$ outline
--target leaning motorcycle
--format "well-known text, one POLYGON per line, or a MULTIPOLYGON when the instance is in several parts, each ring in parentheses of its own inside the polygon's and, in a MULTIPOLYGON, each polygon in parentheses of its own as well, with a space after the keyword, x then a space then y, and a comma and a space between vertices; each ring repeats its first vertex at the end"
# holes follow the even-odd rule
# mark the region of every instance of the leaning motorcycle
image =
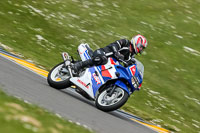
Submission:
MULTIPOLYGON (((75 62, 73 58, 69 56, 67 52, 63 52, 62 55, 64 61, 55 66, 49 73, 47 78, 48 84, 52 87, 56 89, 64 89, 69 87, 73 85, 76 91, 87 99, 95 101, 96 107, 101 110, 106 112, 115 110, 119 108, 125 104, 129 97, 135 90, 139 90, 143 80, 143 76, 144 68, 143 64, 139 61, 135 59, 128 67, 127 62, 122 60, 118 61, 114 58, 108 58, 107 64, 98 66, 94 66, 89 68, 84 68, 78 72, 74 72, 71 68, 74 62, 75 62), (124 63, 127 67, 125 67, 120 63, 124 63)), ((78 52, 80 57, 82 61, 89 59, 91 59, 92 55, 92 51, 88 44, 80 44, 78 48, 78 52)))

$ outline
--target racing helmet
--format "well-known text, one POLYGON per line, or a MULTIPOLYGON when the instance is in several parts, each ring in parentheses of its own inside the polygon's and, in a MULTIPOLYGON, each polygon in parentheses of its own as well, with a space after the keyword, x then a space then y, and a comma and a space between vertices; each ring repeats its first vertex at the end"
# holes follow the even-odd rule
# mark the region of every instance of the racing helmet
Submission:
POLYGON ((147 46, 147 41, 145 37, 139 34, 137 35, 133 37, 132 37, 131 41, 132 51, 133 52, 136 54, 140 53, 140 55, 147 46))

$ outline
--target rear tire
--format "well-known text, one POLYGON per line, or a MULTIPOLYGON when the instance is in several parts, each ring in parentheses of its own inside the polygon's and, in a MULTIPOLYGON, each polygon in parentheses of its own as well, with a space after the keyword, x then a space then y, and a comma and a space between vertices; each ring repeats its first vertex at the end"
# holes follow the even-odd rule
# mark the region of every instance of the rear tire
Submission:
POLYGON ((108 88, 104 90, 99 93, 95 102, 97 108, 101 110, 106 112, 115 110, 119 108, 125 104, 128 99, 129 95, 125 90, 119 87, 116 87, 115 91, 114 92, 111 97, 109 96, 108 95, 107 90, 110 88, 108 88))
POLYGON ((71 86, 71 83, 69 79, 71 78, 70 75, 69 70, 68 72, 68 68, 64 67, 64 62, 61 63, 57 65, 53 68, 51 70, 48 75, 47 80, 48 84, 52 87, 56 89, 63 89, 67 88, 71 86))

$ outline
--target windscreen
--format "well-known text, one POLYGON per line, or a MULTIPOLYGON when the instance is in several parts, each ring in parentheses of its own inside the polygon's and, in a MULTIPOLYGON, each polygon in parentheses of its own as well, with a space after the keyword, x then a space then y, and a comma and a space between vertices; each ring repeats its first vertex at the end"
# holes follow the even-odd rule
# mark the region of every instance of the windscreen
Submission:
POLYGON ((137 68, 140 73, 143 79, 144 69, 144 65, 138 60, 134 58, 134 59, 136 62, 137 68))

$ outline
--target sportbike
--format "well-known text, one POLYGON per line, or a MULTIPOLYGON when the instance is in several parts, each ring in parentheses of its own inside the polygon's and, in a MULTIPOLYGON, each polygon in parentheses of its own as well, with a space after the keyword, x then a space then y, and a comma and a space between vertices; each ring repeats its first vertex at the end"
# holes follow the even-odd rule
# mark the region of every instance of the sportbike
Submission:
MULTIPOLYGON (((75 73, 71 66, 76 62, 71 56, 69 56, 67 52, 63 52, 62 55, 64 61, 55 66, 49 73, 47 80, 50 86, 56 89, 64 89, 69 87, 73 85, 76 91, 87 99, 95 101, 95 104, 97 108, 103 111, 111 111, 115 110, 119 108, 126 103, 129 97, 135 90, 139 90, 143 80, 144 65, 136 59, 132 59, 132 63, 128 65, 126 61, 120 60, 119 61, 114 58, 109 57, 107 64, 98 66, 94 66, 89 68, 84 68, 75 73), (121 63, 125 64, 125 68, 121 63)), ((88 44, 80 44, 78 48, 78 52, 81 59, 83 61, 91 59, 93 53, 88 44)))

